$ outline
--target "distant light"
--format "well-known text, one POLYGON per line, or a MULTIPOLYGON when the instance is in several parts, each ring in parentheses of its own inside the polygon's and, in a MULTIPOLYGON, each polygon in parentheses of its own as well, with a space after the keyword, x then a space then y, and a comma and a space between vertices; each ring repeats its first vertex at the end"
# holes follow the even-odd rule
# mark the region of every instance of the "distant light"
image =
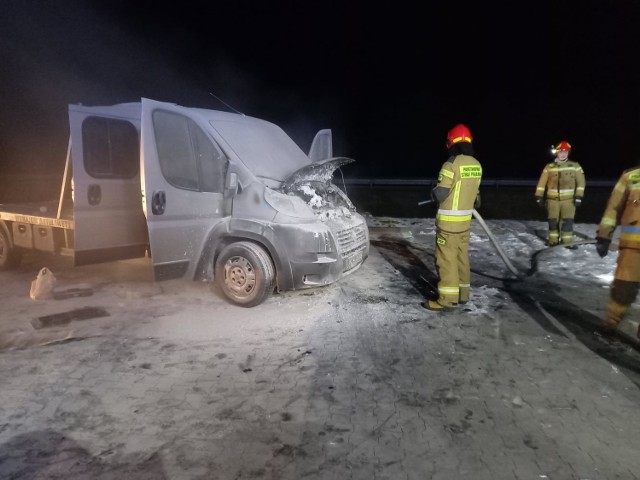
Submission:
POLYGON ((550 150, 552 155, 556 155, 557 151, 555 148, 551 148, 551 150, 550 150))

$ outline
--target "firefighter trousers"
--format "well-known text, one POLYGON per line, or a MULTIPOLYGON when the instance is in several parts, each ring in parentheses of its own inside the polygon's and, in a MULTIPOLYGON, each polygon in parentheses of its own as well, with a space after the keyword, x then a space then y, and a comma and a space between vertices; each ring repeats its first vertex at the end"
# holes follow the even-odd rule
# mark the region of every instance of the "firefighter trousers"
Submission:
POLYGON ((616 327, 623 319, 629 307, 637 298, 640 285, 640 249, 621 248, 618 254, 617 265, 613 281, 611 285, 610 294, 607 311, 607 316, 605 323, 607 326, 616 327))
POLYGON ((549 231, 548 232, 548 241, 549 245, 555 245, 559 243, 572 243, 573 239, 573 229, 575 213, 576 209, 572 199, 563 200, 551 199, 547 199, 546 205, 549 231))
POLYGON ((470 293, 470 266, 468 253, 469 231, 458 233, 451 233, 437 229, 436 240, 436 266, 438 277, 438 303, 444 306, 454 306, 461 302, 468 302, 470 293))

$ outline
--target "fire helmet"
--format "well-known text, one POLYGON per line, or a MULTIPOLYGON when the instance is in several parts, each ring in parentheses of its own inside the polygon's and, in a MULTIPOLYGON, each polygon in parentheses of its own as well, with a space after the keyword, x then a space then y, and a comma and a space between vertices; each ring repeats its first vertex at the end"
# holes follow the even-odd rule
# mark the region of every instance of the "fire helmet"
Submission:
POLYGON ((457 124, 448 132, 447 139, 447 148, 451 147, 454 143, 465 142, 472 143, 472 136, 470 130, 463 124, 457 124))
POLYGON ((554 149, 556 152, 561 151, 567 151, 567 152, 571 151, 571 144, 564 140, 562 141, 554 147, 554 149))

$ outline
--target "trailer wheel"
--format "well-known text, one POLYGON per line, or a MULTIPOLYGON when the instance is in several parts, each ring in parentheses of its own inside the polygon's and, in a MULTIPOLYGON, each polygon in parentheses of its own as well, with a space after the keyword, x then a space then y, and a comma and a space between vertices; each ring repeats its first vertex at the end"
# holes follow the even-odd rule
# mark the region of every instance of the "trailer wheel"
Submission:
POLYGON ((9 270, 16 267, 20 263, 22 255, 11 244, 9 238, 4 230, 0 227, 0 270, 9 270))
POLYGON ((224 248, 218 257, 215 266, 215 280, 227 298, 234 304, 245 307, 253 307, 263 302, 273 293, 275 286, 275 271, 273 263, 268 253, 260 246, 254 243, 241 241, 231 244, 224 248))

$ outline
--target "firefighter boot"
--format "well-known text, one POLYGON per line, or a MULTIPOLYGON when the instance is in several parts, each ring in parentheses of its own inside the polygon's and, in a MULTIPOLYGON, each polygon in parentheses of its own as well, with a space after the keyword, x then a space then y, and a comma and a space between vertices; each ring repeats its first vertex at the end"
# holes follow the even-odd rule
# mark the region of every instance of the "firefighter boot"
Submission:
POLYGON ((446 306, 442 305, 436 301, 432 300, 429 300, 425 302, 420 303, 422 307, 432 311, 447 311, 455 309, 453 308, 455 307, 446 306))
POLYGON ((463 305, 468 303, 469 302, 470 294, 470 285, 468 284, 461 284, 459 288, 460 288, 459 292, 458 305, 463 305))
POLYGON ((558 245, 559 241, 559 224, 558 220, 549 217, 548 222, 548 229, 547 246, 553 246, 558 245))
POLYGON ((617 326, 618 324, 615 320, 610 317, 607 317, 601 327, 602 333, 606 335, 612 335, 617 330, 617 326))
POLYGON ((627 306, 619 303, 612 299, 608 303, 607 313, 606 318, 602 327, 603 333, 607 334, 611 334, 615 332, 624 315, 625 311, 627 310, 627 306))

